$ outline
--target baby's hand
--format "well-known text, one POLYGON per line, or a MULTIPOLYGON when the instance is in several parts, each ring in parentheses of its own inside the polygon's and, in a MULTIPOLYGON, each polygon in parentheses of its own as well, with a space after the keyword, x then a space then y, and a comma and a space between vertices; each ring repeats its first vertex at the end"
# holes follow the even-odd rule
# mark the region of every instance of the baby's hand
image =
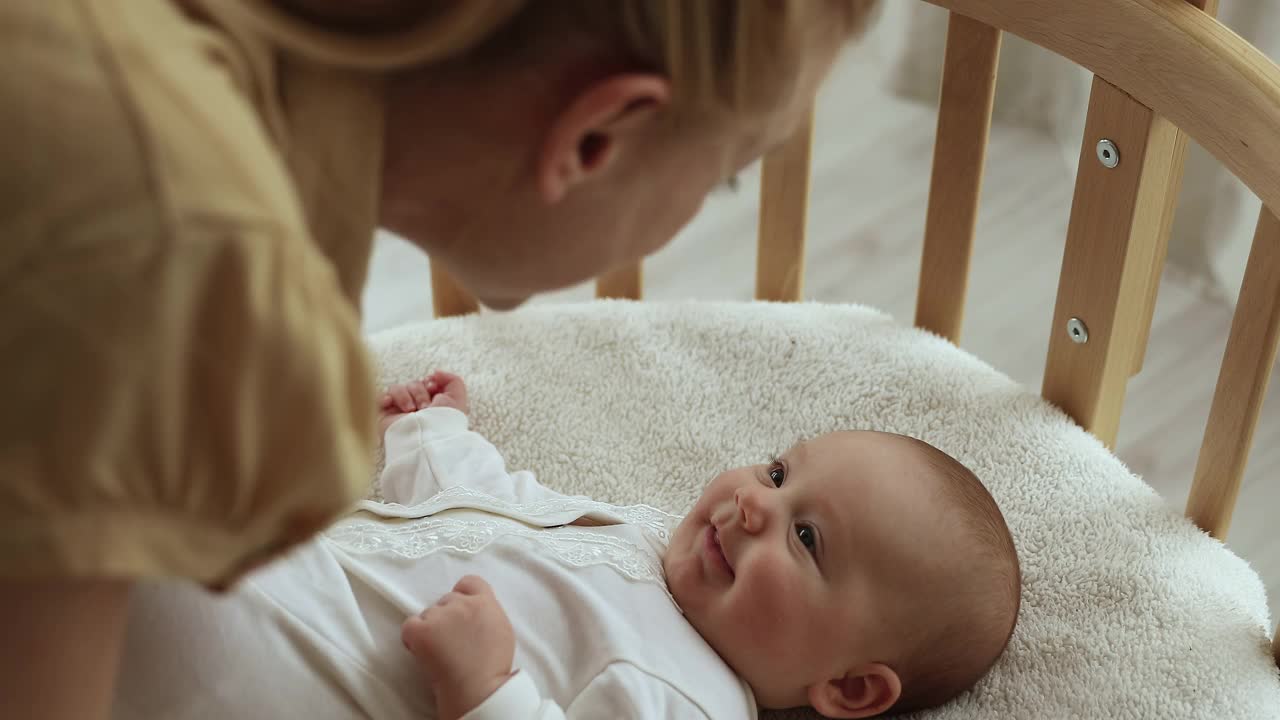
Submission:
POLYGON ((420 614, 407 619, 402 626, 402 641, 429 677, 436 700, 439 720, 455 720, 476 707, 506 682, 512 673, 515 645, 514 634, 510 621, 488 584, 478 576, 470 575, 461 579, 450 592, 420 614))
POLYGON ((442 371, 435 371, 427 380, 427 390, 431 396, 430 407, 452 407, 464 413, 469 413, 468 393, 464 381, 458 375, 442 371))
POLYGON ((465 384, 461 378, 454 374, 436 370, 429 377, 389 387, 382 397, 379 406, 380 421, 379 425, 380 433, 384 434, 391 424, 404 415, 429 407, 452 407, 464 413, 469 413, 468 395, 465 384))

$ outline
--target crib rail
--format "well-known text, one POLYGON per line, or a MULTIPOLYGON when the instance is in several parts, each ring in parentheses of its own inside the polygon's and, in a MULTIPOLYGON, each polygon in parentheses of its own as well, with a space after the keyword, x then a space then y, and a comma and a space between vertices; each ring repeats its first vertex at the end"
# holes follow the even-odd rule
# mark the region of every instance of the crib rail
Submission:
MULTIPOLYGON (((1114 444, 1128 377, 1141 368, 1189 135, 1212 153, 1274 210, 1280 207, 1280 68, 1212 18, 1218 0, 1019 0, 927 0, 951 11, 916 317, 918 325, 956 341, 959 337, 1002 32, 1018 34, 1095 72, 1047 360, 1043 394, 1107 444, 1114 444)), ((1262 214, 1224 359, 1187 509, 1194 522, 1219 537, 1225 536, 1280 336, 1280 224, 1270 210, 1262 214)), ((813 116, 794 137, 764 158, 756 291, 759 299, 793 301, 801 298, 813 116)), ((476 302, 433 266, 432 276, 437 316, 474 312, 476 302)), ((601 276, 596 285, 599 297, 640 298, 642 273, 638 263, 601 276)))
POLYGON ((1275 63, 1192 3, 1167 0, 1020 0, 1016 3, 987 0, 925 0, 1022 37, 1087 68, 1175 124, 1204 147, 1270 207, 1280 207, 1280 145, 1280 133, 1275 132, 1276 118, 1280 116, 1280 81, 1275 63))
POLYGON ((799 301, 802 296, 807 209, 809 191, 813 117, 810 112, 795 135, 785 143, 766 154, 762 169, 755 298, 768 301, 799 301))
POLYGON ((1280 333, 1280 219, 1265 207, 1261 213, 1234 316, 1186 509, 1187 516, 1203 529, 1221 539, 1225 539, 1245 468, 1253 436, 1274 364, 1280 333))
MULTIPOLYGON (((1128 375, 1141 371, 1183 168, 1188 135, 1194 136, 1264 201, 1227 344, 1186 509, 1187 517, 1215 537, 1225 540, 1280 341, 1280 185, 1280 132, 1280 68, 1212 20, 1219 1, 1094 0, 1060 3, 1038 0, 1001 4, 969 0, 928 0, 953 10, 949 32, 964 40, 978 34, 973 21, 1016 33, 1095 71, 1042 392, 1110 446, 1114 444, 1128 375), (1157 58, 1141 58, 1139 53, 1097 53, 1099 47, 1145 48, 1157 58), (1178 94, 1160 80, 1163 74, 1179 77, 1178 94), (959 13, 977 20, 956 21, 959 13)), ((926 245, 920 283, 936 285, 949 255, 968 257, 971 233, 954 238, 959 247, 948 250, 926 245)), ((934 183, 963 183, 976 197, 978 185, 972 178, 939 178, 940 155, 935 156, 934 183)), ((953 342, 960 332, 958 310, 944 326, 953 342)), ((930 313, 917 311, 917 323, 932 330, 939 326, 930 313)), ((1280 666, 1280 626, 1271 640, 1273 659, 1280 666)), ((931 189, 929 214, 940 212, 933 204, 948 192, 931 189)), ((945 72, 941 116, 950 100, 945 72)), ((951 291, 952 301, 962 300, 963 291, 951 291)), ((943 143, 941 119, 937 143, 943 143)))
POLYGON ((642 263, 638 261, 607 273, 598 278, 596 284, 596 297, 600 299, 621 299, 640 300, 642 296, 643 276, 642 263))
POLYGON ((441 267, 436 262, 431 262, 430 266, 433 308, 436 317, 446 317, 469 314, 478 311, 478 302, 464 289, 441 267))
MULTIPOLYGON (((1042 390, 1043 394, 1110 446, 1115 442, 1128 376, 1141 370, 1188 140, 1192 135, 1262 198, 1265 207, 1258 226, 1187 505, 1187 515, 1215 537, 1225 537, 1275 357, 1280 323, 1280 225, 1272 211, 1280 206, 1280 67, 1212 19, 1218 0, 1081 0, 1071 3, 1031 0, 1006 4, 979 0, 928 0, 953 11, 950 32, 974 36, 973 23, 1017 34, 1095 71, 1042 390)), ((926 244, 923 268, 942 267, 934 275, 922 268, 922 284, 936 285, 946 266, 928 254, 946 255, 926 244)), ((935 183, 977 183, 952 179, 935 164, 935 183)), ((948 193, 931 191, 930 204, 948 193)), ((949 99, 944 83, 942 115, 949 99)))
POLYGON ((1154 309, 1155 292, 1167 247, 1167 228, 1162 220, 1174 204, 1175 177, 1173 152, 1177 146, 1177 128, 1105 80, 1095 77, 1089 102, 1046 365, 1042 394, 1110 447, 1116 440, 1128 378, 1139 368, 1154 309))
MULTIPOLYGON (((1156 235, 1158 243, 1149 281, 1146 286, 1147 292, 1143 311, 1147 320, 1141 326, 1141 335, 1137 340, 1133 371, 1135 375, 1142 370, 1149 341, 1150 319, 1154 312, 1160 280, 1167 254, 1168 244, 1181 187, 1189 137, 1185 132, 1175 126, 1171 129, 1173 135, 1170 146, 1169 184, 1164 209, 1156 235)), ((1212 18, 1217 15, 1219 0, 1183 0, 1212 18)), ((1169 122, 1159 117, 1160 122, 1169 122)))
POLYGON ((953 12, 949 20, 923 250, 914 324, 959 344, 993 105, 1002 31, 953 12))

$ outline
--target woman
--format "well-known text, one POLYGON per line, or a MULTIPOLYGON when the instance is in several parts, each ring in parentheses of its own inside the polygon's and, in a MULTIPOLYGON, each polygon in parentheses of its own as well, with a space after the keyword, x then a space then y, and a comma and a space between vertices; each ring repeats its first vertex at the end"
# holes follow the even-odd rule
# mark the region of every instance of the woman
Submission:
POLYGON ((534 293, 573 284, 657 250, 691 217, 709 190, 786 137, 802 119, 838 49, 864 26, 873 0, 576 0, 529 2, 518 0, 76 0, 62 3, 5 3, 0 10, 0 53, 10 69, 0 81, 4 190, 0 197, 0 331, 8 373, 3 381, 0 630, 7 641, 0 690, 16 716, 92 718, 106 713, 131 578, 180 577, 219 589, 324 526, 361 493, 369 474, 374 436, 374 386, 359 332, 358 303, 375 227, 383 226, 416 242, 487 306, 511 309, 534 293), (58 692, 67 677, 76 677, 77 693, 58 692))

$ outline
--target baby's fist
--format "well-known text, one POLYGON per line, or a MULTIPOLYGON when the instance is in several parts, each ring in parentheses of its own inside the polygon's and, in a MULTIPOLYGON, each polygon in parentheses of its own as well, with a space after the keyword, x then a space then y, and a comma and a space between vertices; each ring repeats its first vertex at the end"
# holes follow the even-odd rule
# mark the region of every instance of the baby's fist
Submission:
POLYGON ((455 374, 442 371, 435 371, 427 380, 427 387, 431 395, 431 407, 438 407, 442 406, 457 409, 465 414, 469 412, 469 406, 467 388, 461 377, 455 374))
POLYGON ((443 720, 455 720, 478 705, 510 678, 515 648, 514 633, 510 621, 487 582, 477 576, 469 575, 461 579, 450 592, 416 616, 408 618, 402 626, 402 641, 428 676, 436 698, 439 717, 443 720))

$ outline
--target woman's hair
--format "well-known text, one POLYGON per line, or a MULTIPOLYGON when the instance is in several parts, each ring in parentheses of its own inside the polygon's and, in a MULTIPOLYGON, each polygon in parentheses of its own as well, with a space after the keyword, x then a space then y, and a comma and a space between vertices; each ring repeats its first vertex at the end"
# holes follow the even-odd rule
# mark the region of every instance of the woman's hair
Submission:
POLYGON ((298 38, 323 33, 334 62, 368 68, 393 69, 446 61, 481 61, 498 57, 526 64, 539 56, 532 52, 583 42, 619 63, 630 63, 667 76, 673 85, 673 106, 677 114, 757 113, 775 108, 787 99, 808 50, 855 38, 867 25, 878 0, 448 0, 256 0, 253 13, 268 24, 277 40, 317 54, 315 43, 298 38))

